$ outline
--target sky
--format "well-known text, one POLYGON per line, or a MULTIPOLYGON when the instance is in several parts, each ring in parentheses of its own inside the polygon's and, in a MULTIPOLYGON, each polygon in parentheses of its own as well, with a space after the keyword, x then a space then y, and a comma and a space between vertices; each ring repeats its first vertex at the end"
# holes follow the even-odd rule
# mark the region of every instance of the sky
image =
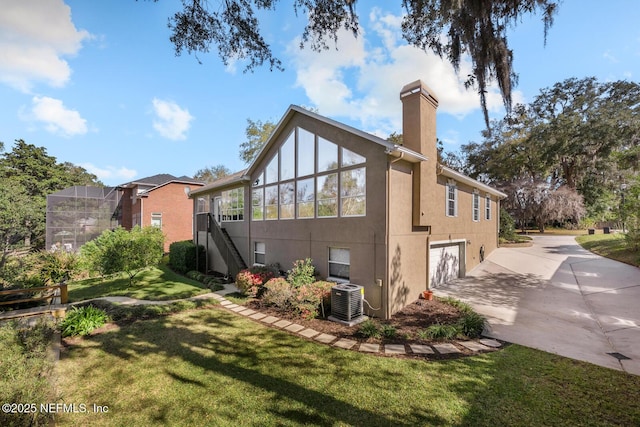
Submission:
MULTIPOLYGON (((209 54, 175 56, 167 19, 182 7, 179 0, 140 1, 128 0, 0 0, 0 139, 8 152, 16 139, 44 148, 59 161, 80 165, 110 186, 161 173, 192 176, 200 169, 221 164, 235 172, 246 166, 239 156, 239 146, 246 138, 247 119, 278 122, 291 104, 314 108, 318 113, 384 138, 393 132, 401 133, 401 105, 398 94, 404 85, 421 78, 438 97, 437 134, 447 151, 454 152, 471 141, 481 142, 485 126, 477 92, 463 88, 471 68, 468 59, 463 60, 459 76, 447 61, 408 45, 401 36, 401 0, 360 0, 356 5, 362 31, 357 39, 348 33, 341 34, 337 46, 322 52, 299 48, 305 17, 296 17, 289 1, 278 1, 276 10, 261 14, 261 32, 286 70, 270 71, 267 66, 245 73, 243 61, 231 61, 225 67, 214 48, 209 54)), ((510 30, 508 37, 519 79, 513 103, 531 102, 541 90, 569 78, 595 77, 602 82, 620 80, 640 81, 640 3, 636 0, 563 0, 544 44, 544 26, 540 15, 527 16, 510 30)), ((496 84, 488 94, 490 117, 500 119, 505 114, 496 84)))

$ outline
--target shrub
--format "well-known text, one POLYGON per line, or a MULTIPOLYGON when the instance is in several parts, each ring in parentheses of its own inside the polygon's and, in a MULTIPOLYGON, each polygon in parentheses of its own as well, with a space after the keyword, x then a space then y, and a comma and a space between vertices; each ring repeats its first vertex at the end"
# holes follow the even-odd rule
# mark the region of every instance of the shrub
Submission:
POLYGON ((358 334, 366 338, 380 338, 382 334, 379 326, 377 322, 372 319, 367 319, 359 325, 358 334))
POLYGON ((513 241, 516 237, 515 222, 512 216, 503 208, 501 208, 500 213, 499 236, 502 239, 506 241, 513 241))
POLYGON ((397 330, 393 325, 388 324, 384 324, 381 328, 381 335, 386 338, 393 338, 396 336, 397 330))
POLYGON ((169 266, 175 271, 182 274, 193 270, 197 270, 197 265, 202 272, 206 265, 206 253, 205 248, 201 245, 196 246, 191 240, 173 242, 169 247, 169 266))
POLYGON ((482 333, 486 325, 486 321, 485 317, 473 311, 468 311, 463 313, 463 314, 457 325, 459 332, 463 335, 469 338, 474 338, 479 337, 482 333))
POLYGON ((105 311, 90 305, 89 306, 77 307, 73 307, 68 312, 61 324, 61 332, 64 337, 68 336, 87 335, 95 329, 102 326, 108 321, 108 317, 105 311))
POLYGON ((78 258, 76 254, 62 251, 51 252, 45 251, 41 251, 37 254, 41 261, 40 276, 45 284, 57 284, 71 279, 78 268, 78 258))
POLYGON ((294 262, 292 269, 287 272, 287 279, 294 287, 298 288, 304 285, 309 285, 315 281, 315 269, 310 258, 306 258, 305 260, 298 260, 294 262))
POLYGON ((303 318, 310 319, 318 317, 318 314, 325 318, 330 309, 330 304, 331 288, 334 284, 333 282, 321 281, 303 285, 297 289, 296 302, 295 307, 298 312, 303 318))
POLYGON ((119 226, 114 230, 105 230, 98 238, 83 245, 81 249, 81 255, 84 259, 88 267, 102 274, 111 274, 125 271, 129 277, 130 286, 136 274, 143 269, 147 267, 158 265, 162 258, 164 248, 163 244, 164 236, 161 229, 157 227, 143 227, 135 226, 130 232, 119 226))
POLYGON ((254 266, 250 268, 242 270, 237 274, 235 283, 237 288, 243 293, 255 296, 259 296, 262 290, 261 289, 266 282, 275 277, 274 271, 268 267, 262 266, 254 266))
POLYGON ((296 292, 290 283, 283 278, 273 278, 268 280, 264 286, 264 292, 262 296, 262 300, 265 304, 277 307, 278 309, 285 310, 291 310, 294 306, 296 302, 296 292))
POLYGON ((458 329, 455 325, 440 324, 436 324, 430 326, 425 330, 424 335, 427 339, 434 340, 445 340, 454 339, 458 334, 458 329))

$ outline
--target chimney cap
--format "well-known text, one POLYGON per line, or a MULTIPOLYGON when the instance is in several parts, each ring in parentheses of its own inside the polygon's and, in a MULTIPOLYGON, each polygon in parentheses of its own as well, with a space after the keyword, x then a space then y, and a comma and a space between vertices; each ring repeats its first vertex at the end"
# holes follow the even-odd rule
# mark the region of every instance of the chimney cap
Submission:
POLYGON ((418 93, 422 93, 426 98, 431 100, 437 107, 438 103, 438 99, 430 88, 421 80, 417 80, 413 82, 406 85, 401 89, 400 94, 400 98, 401 100, 406 97, 418 93))

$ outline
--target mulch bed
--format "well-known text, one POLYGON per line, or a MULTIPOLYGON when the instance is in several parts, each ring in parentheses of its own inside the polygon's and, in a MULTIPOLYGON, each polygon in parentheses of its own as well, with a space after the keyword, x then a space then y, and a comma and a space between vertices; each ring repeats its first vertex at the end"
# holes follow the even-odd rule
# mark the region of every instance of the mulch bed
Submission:
POLYGON ((434 300, 424 300, 420 299, 408 305, 402 310, 394 314, 391 319, 386 321, 375 319, 381 325, 389 324, 396 328, 396 336, 392 338, 367 338, 359 334, 359 325, 347 326, 340 323, 319 318, 308 320, 298 317, 291 313, 276 310, 272 307, 262 305, 260 300, 249 300, 245 305, 264 314, 271 315, 294 322, 322 333, 333 335, 339 338, 344 338, 362 342, 386 344, 399 343, 431 344, 435 342, 422 339, 418 336, 419 332, 434 324, 453 324, 461 317, 458 309, 450 305, 434 300))

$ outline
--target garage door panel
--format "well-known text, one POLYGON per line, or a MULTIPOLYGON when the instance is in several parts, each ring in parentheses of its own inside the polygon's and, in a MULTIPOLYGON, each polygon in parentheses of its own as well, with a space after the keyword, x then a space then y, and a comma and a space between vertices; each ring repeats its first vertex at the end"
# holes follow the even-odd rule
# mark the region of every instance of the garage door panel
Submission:
POLYGON ((430 258, 429 267, 430 273, 430 283, 432 287, 437 287, 438 285, 446 283, 459 277, 461 260, 460 253, 460 244, 453 244, 451 245, 440 245, 431 247, 429 252, 430 258))

